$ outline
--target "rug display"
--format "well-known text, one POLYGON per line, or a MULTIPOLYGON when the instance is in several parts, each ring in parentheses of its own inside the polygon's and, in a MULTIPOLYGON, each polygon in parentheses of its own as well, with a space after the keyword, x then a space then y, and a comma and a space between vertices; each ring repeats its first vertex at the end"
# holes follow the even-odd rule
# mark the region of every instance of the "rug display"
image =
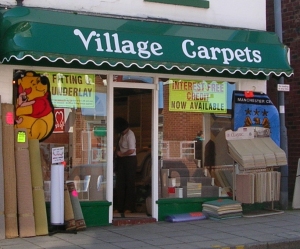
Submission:
POLYGON ((18 211, 19 233, 19 237, 31 237, 36 235, 35 228, 34 210, 33 203, 32 185, 31 176, 28 138, 27 129, 19 128, 15 130, 15 155, 16 165, 17 187, 17 203, 18 211))
POLYGON ((254 196, 255 178, 254 174, 250 173, 242 173, 236 175, 236 200, 242 203, 251 204, 255 203, 254 202, 254 196))
POLYGON ((18 237, 17 205, 17 196, 16 177, 16 173, 14 151, 14 106, 11 104, 1 104, 2 118, 2 132, 3 140, 6 144, 3 147, 3 165, 4 187, 4 201, 5 205, 4 209, 5 213, 5 234, 6 238, 13 238, 18 237))
POLYGON ((203 209, 202 211, 208 218, 217 219, 222 219, 237 218, 242 217, 242 206, 240 202, 230 199, 217 199, 219 200, 208 201, 203 203, 202 205, 203 209))
POLYGON ((36 235, 44 235, 48 234, 48 225, 46 209, 45 198, 43 186, 43 179, 41 162, 41 158, 39 146, 39 139, 29 139, 29 149, 30 163, 31 175, 32 185, 33 201, 34 211, 35 225, 36 235))
POLYGON ((263 171, 259 172, 255 172, 251 173, 249 172, 240 173, 236 175, 236 200, 242 203, 249 204, 268 202, 275 201, 279 201, 280 195, 280 181, 281 173, 276 171, 263 171))

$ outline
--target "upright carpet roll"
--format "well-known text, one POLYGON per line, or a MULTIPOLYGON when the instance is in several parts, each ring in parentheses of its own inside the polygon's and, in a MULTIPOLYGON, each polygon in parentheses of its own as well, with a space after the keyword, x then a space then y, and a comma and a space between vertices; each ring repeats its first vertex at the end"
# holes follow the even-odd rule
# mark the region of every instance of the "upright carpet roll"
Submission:
MULTIPOLYGON (((2 137, 2 122, 0 122, 0 162, 0 240, 3 239, 5 239, 5 227, 4 208, 4 189, 3 164, 3 160, 2 147, 3 149, 2 142, 3 142, 2 137)), ((0 108, 0 115, 2 121, 2 114, 1 109, 3 108, 0 108)), ((0 104, 1 102, 1 95, 0 97, 0 104)))
POLYGON ((70 230, 76 230, 76 225, 75 220, 74 213, 70 197, 68 189, 67 184, 64 184, 64 216, 65 226, 67 231, 70 230))
POLYGON ((86 228, 86 226, 82 211, 78 197, 78 194, 75 188, 74 182, 68 182, 67 185, 71 201, 74 213, 74 215, 76 226, 76 230, 85 230, 86 228))
POLYGON ((64 223, 64 165, 62 164, 52 164, 51 167, 51 201, 50 205, 51 213, 51 224, 56 225, 63 225, 64 223))
POLYGON ((17 209, 17 196, 16 177, 16 173, 14 151, 14 106, 11 104, 1 104, 2 114, 2 129, 3 141, 5 141, 5 146, 3 146, 3 165, 4 187, 4 198, 5 228, 5 234, 6 238, 13 238, 18 237, 18 232, 17 209))
POLYGON ((27 129, 21 128, 17 128, 15 131, 15 156, 16 164, 17 186, 18 213, 19 229, 19 237, 32 237, 36 235, 35 228, 34 210, 33 203, 32 186, 30 165, 30 161, 28 145, 28 138, 27 129))
POLYGON ((43 178, 41 162, 41 158, 39 144, 39 139, 31 139, 27 142, 29 142, 29 149, 30 163, 31 175, 32 187, 33 201, 34 211, 35 225, 36 235, 44 235, 48 234, 48 229, 47 214, 46 209, 45 198, 43 186, 43 178))

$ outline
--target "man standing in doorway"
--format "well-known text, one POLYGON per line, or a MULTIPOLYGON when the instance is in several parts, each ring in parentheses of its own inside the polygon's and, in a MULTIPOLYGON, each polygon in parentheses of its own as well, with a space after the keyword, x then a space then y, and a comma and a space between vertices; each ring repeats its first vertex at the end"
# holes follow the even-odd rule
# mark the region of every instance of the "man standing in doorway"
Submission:
POLYGON ((118 117, 114 119, 114 127, 115 131, 119 134, 119 138, 118 143, 116 147, 115 157, 116 163, 115 167, 116 179, 116 209, 114 212, 126 213, 130 213, 135 211, 135 180, 137 164, 136 149, 136 140, 134 132, 130 129, 127 121, 124 118, 118 117))

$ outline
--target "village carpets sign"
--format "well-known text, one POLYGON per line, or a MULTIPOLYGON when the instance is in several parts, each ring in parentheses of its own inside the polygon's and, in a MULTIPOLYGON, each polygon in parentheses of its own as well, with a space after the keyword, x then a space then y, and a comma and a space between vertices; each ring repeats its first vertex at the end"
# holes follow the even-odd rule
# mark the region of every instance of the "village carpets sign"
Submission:
POLYGON ((116 68, 116 70, 134 67, 150 72, 161 69, 162 74, 166 70, 184 71, 189 75, 190 71, 204 73, 224 73, 249 75, 263 77, 272 74, 289 76, 293 74, 293 70, 290 66, 288 58, 288 48, 281 43, 275 33, 255 30, 203 27, 195 25, 187 25, 141 20, 86 15, 21 7, 23 8, 14 8, 4 11, 0 15, 3 19, 1 28, 3 35, 0 50, 0 60, 4 62, 13 59, 21 60, 28 58, 38 61, 45 59, 51 62, 62 61, 68 64, 80 64, 89 67, 95 65, 104 70, 116 68), (19 29, 21 23, 26 23, 26 28, 19 29), (29 29, 31 36, 26 35, 29 29), (52 37, 60 37, 58 40, 52 37))
POLYGON ((169 111, 195 112, 216 113, 227 113, 227 82, 209 81, 202 80, 202 81, 181 80, 175 79, 169 79, 169 111))
POLYGON ((52 103, 54 107, 75 108, 95 108, 95 75, 86 75, 70 73, 44 72, 38 72, 42 75, 47 76, 50 82, 50 90, 52 103))
POLYGON ((139 57, 141 59, 158 59, 171 57, 175 55, 178 56, 183 56, 183 60, 199 60, 214 61, 225 65, 229 65, 233 62, 258 64, 262 62, 261 51, 257 49, 252 49, 247 46, 242 48, 238 48, 223 46, 226 44, 218 44, 218 46, 206 46, 207 40, 195 41, 191 39, 185 39, 176 44, 176 36, 172 40, 172 46, 169 43, 164 46, 164 41, 161 41, 161 37, 149 39, 150 37, 145 38, 139 37, 137 41, 132 35, 130 39, 124 37, 120 34, 116 33, 102 32, 91 31, 86 35, 79 29, 74 29, 74 35, 78 37, 83 46, 86 51, 92 51, 101 54, 109 54, 112 56, 116 54, 120 55, 120 54, 139 57), (168 51, 171 47, 173 51, 168 51), (174 51, 174 48, 180 48, 178 49, 174 51))

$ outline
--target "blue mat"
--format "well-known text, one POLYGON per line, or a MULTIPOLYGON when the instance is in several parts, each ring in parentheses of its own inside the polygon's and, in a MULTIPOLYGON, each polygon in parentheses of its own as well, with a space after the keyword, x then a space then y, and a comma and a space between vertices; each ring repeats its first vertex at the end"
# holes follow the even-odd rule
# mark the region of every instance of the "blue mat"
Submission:
POLYGON ((193 221, 206 219, 206 216, 201 212, 192 212, 190 213, 178 214, 168 215, 165 220, 169 222, 176 222, 193 221))

